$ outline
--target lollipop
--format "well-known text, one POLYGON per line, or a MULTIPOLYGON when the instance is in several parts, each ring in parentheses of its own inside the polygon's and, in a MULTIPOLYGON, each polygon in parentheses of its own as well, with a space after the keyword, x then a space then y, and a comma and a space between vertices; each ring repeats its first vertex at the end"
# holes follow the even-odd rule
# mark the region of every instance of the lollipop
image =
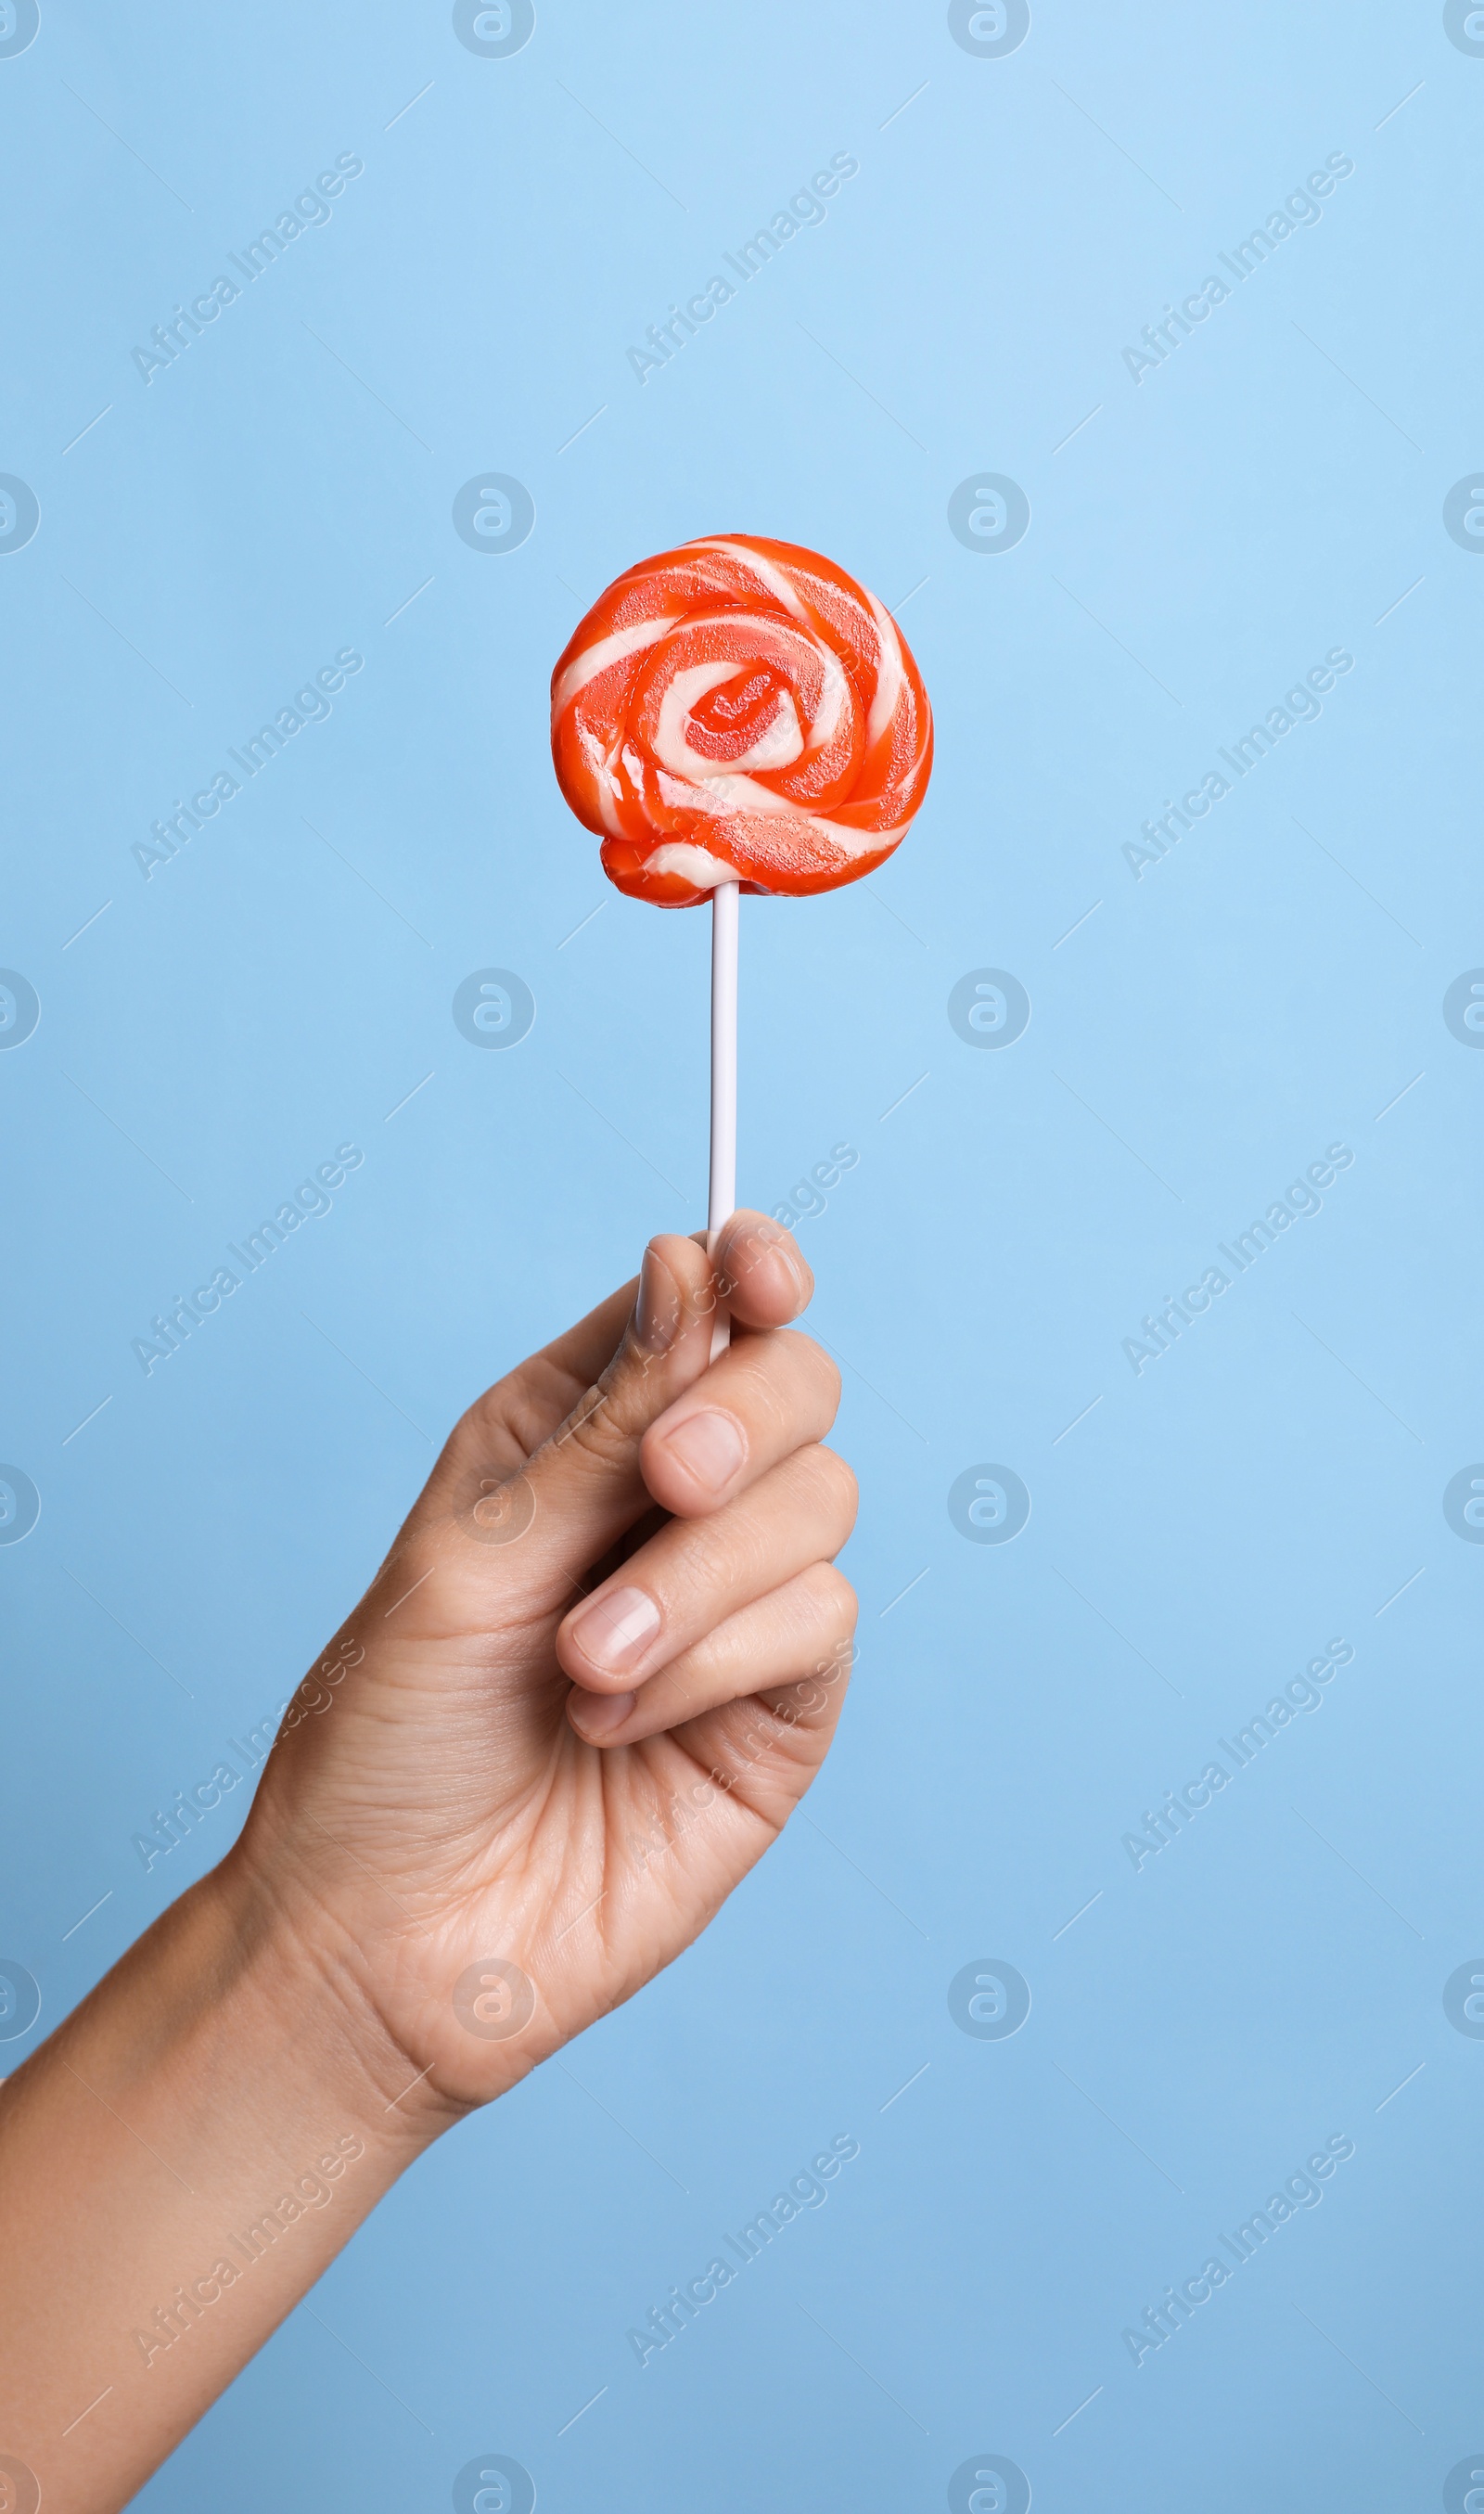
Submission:
POLYGON ((573 813, 600 838, 603 869, 622 892, 672 909, 713 900, 711 1158, 708 1226, 712 1241, 735 1206, 737 940, 739 891, 802 896, 837 887, 872 872, 899 844, 925 795, 932 765, 932 713, 917 667, 886 608, 828 558, 794 545, 742 535, 703 538, 631 567, 592 605, 561 655, 552 676, 551 736, 556 776, 573 813))

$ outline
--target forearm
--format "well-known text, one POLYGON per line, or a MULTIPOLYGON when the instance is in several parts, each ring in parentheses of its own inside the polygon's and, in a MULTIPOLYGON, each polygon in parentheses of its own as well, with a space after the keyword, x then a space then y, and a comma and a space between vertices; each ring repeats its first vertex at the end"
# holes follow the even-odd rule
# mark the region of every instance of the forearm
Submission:
POLYGON ((33 2471, 48 2514, 102 2514, 126 2501, 309 2288, 394 2179, 453 2116, 420 2088, 407 2095, 413 2067, 326 1965, 315 1960, 229 1861, 180 1900, 0 2093, 0 2217, 6 2257, 0 2287, 0 2449, 33 2471))

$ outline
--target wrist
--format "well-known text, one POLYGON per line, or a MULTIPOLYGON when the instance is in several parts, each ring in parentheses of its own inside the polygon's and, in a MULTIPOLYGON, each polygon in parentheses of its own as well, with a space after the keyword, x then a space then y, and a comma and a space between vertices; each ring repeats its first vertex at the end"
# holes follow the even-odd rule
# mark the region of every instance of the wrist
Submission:
POLYGON ((440 2095, 387 2025, 367 1985, 364 1954, 326 1899, 268 1879, 239 1845, 196 1890, 204 1897, 203 1924, 211 1932, 235 2036, 245 2032, 254 2048, 275 2055, 275 2070, 292 2088, 295 2110, 359 2137, 381 2162, 388 2182, 467 2109, 440 2095))

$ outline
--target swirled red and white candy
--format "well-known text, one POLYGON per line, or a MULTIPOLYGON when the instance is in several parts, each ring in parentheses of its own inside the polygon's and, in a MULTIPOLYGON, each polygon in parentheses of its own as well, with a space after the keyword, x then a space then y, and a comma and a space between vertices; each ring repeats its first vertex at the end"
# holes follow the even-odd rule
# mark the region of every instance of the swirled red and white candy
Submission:
POLYGON ((577 818, 602 837, 602 866, 621 890, 665 907, 690 907, 732 879, 752 891, 803 895, 833 888, 870 872, 900 842, 924 797, 932 767, 932 713, 916 664, 886 608, 828 558, 797 546, 744 535, 702 539, 635 565, 612 585, 582 622, 552 673, 552 749, 558 783, 577 818))

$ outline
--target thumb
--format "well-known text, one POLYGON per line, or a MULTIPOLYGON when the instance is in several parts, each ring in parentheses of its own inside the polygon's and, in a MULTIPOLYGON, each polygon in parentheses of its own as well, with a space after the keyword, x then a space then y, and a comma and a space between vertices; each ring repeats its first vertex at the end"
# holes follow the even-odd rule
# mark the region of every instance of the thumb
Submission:
MULTIPOLYGON (((735 1318, 764 1326, 783 1323, 804 1306, 808 1274, 783 1234, 760 1216, 739 1214, 727 1230, 713 1262, 694 1240, 675 1235, 660 1235, 646 1248, 635 1305, 619 1344, 597 1379, 512 1476, 507 1426, 477 1408, 470 1441, 461 1442, 447 1488, 438 1497, 471 1555, 497 1548, 501 1584, 522 1591, 533 1611, 563 1610, 582 1575, 654 1505, 641 1470, 640 1451, 645 1431, 707 1370, 717 1296, 730 1300, 735 1318)), ((510 1385, 517 1403, 522 1373, 510 1385)))

